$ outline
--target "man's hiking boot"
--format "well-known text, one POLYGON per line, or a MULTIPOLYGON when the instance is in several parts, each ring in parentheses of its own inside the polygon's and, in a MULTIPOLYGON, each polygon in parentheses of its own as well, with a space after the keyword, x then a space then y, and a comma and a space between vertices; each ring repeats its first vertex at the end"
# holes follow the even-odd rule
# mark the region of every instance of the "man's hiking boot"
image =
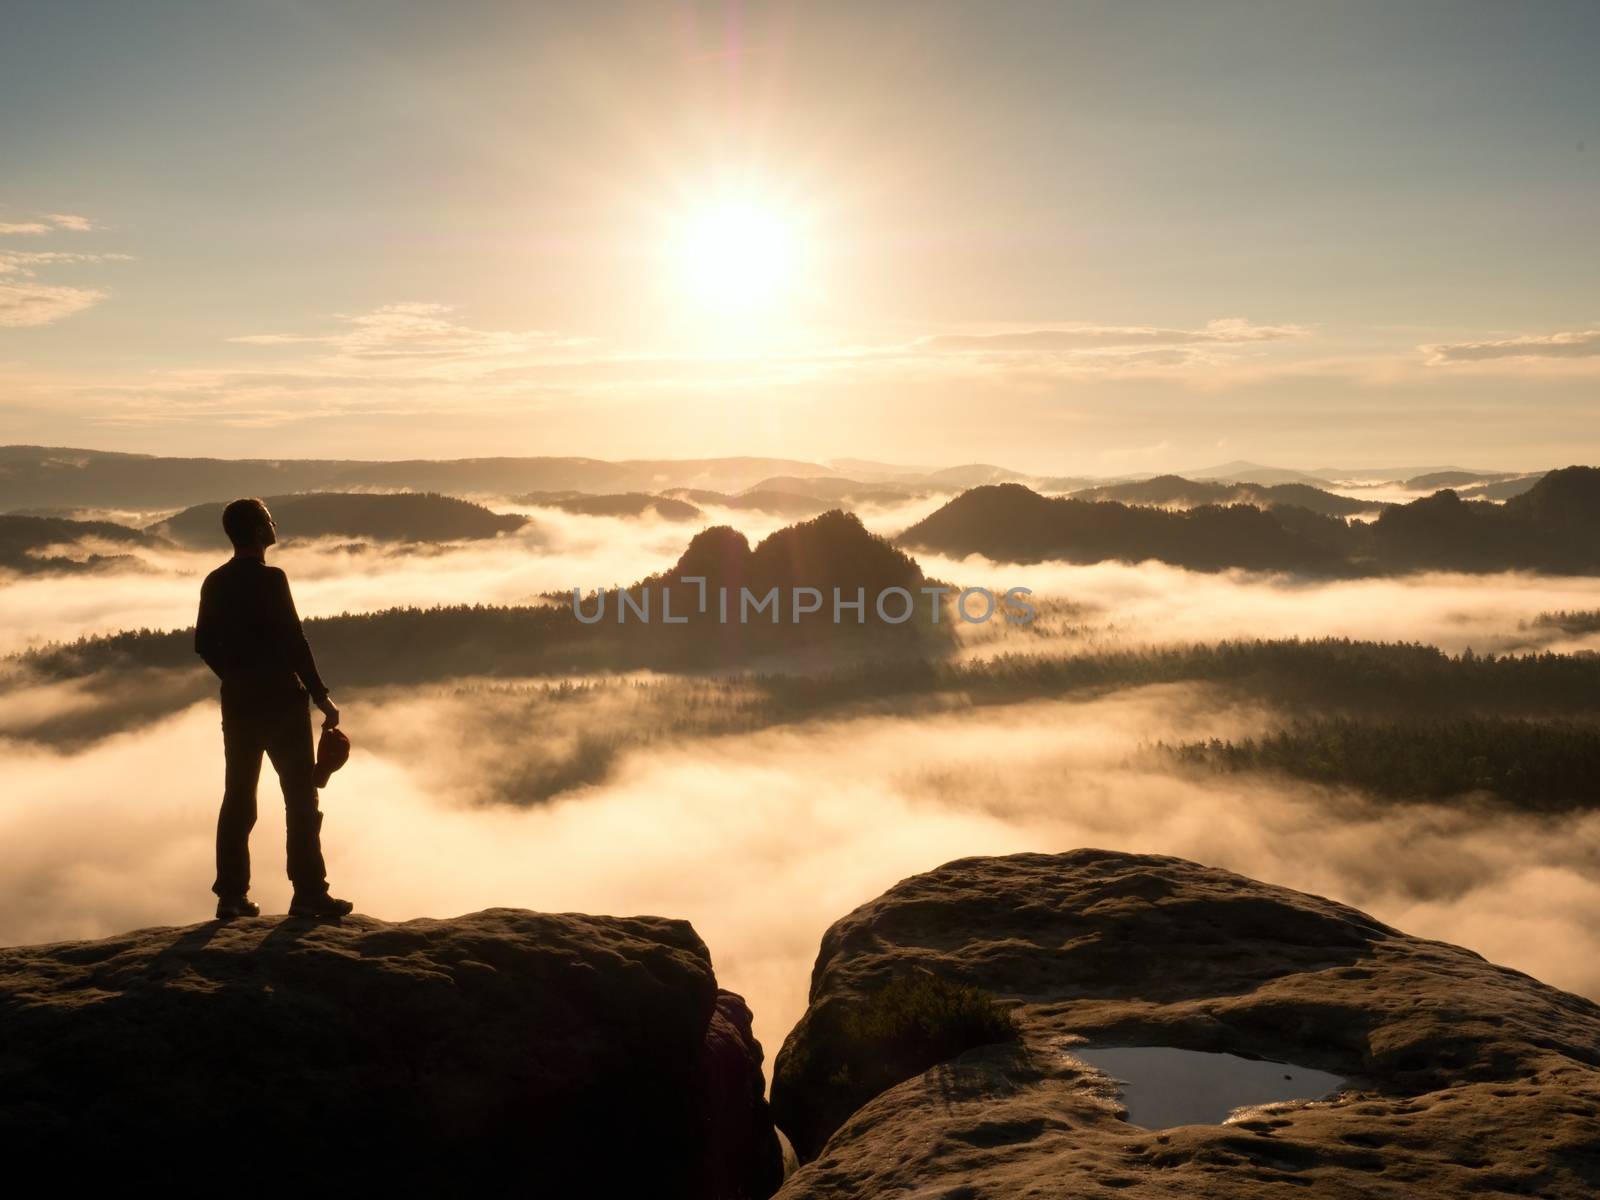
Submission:
POLYGON ((219 899, 216 914, 217 919, 233 919, 243 917, 254 917, 259 916, 260 912, 259 906, 243 895, 239 897, 226 897, 219 899))
POLYGON ((308 917, 335 918, 350 914, 353 910, 353 903, 347 900, 335 898, 325 892, 319 894, 303 896, 297 894, 292 900, 288 915, 295 917, 308 917))

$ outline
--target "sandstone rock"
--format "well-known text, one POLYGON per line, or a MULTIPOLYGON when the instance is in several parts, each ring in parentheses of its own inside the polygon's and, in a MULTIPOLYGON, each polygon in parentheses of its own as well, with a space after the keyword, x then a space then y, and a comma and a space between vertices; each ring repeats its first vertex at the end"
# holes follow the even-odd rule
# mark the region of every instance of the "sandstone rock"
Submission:
POLYGON ((386 923, 361 916, 329 924, 271 918, 138 931, 107 940, 0 949, 0 1150, 71 1168, 78 1183, 91 1177, 254 1192, 268 1182, 314 1193, 336 1186, 464 1189, 503 1180, 525 1195, 765 1197, 781 1179, 780 1147, 762 1096, 761 1053, 741 999, 717 988, 707 950, 687 922, 651 917, 617 918, 493 909, 452 919, 386 923))
POLYGON ((836 923, 825 935, 813 975, 809 1008, 775 1061, 774 1114, 807 1163, 778 1193, 782 1200, 890 1196, 975 1200, 1006 1197, 1431 1197, 1502 1195, 1587 1198, 1600 1194, 1600 1007, 1457 947, 1408 936, 1346 906, 1174 858, 1079 850, 1067 854, 964 859, 904 881, 836 923), (1073 1044, 1171 1047, 1229 1053, 1330 1071, 1350 1081, 1332 1100, 1267 1106, 1232 1123, 1149 1131, 1128 1124, 1109 1079, 1070 1056, 1073 1044), (859 1010, 892 979, 915 971, 991 993, 1009 1007, 1021 1035, 1014 1042, 971 1048, 878 1093, 863 1088, 875 1051, 840 1015, 859 1010))

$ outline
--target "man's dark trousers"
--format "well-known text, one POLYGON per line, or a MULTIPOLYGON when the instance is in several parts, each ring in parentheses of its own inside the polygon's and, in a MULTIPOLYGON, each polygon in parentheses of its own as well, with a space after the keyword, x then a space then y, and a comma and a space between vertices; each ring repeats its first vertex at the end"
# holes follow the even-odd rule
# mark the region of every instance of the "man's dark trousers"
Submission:
POLYGON ((321 815, 313 779, 314 755, 308 698, 304 691, 265 694, 236 691, 225 685, 222 690, 222 725, 225 755, 225 789, 217 827, 216 856, 217 876, 212 890, 220 897, 244 897, 250 886, 249 836, 257 818, 257 789, 264 752, 278 775, 286 808, 288 874, 297 895, 315 895, 326 891, 326 870, 320 844, 321 815))

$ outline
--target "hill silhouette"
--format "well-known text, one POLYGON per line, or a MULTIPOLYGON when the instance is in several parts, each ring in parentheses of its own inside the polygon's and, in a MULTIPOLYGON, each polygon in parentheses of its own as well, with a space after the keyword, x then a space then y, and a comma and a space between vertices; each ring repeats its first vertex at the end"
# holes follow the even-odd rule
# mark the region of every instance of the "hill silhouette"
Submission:
POLYGON ((856 515, 836 509, 772 533, 752 549, 742 533, 728 526, 711 527, 696 535, 672 569, 635 586, 662 585, 685 587, 684 578, 705 577, 708 588, 790 589, 809 586, 831 594, 831 588, 865 588, 869 594, 892 587, 917 588, 926 581, 917 561, 884 539, 867 531, 856 515))
POLYGON ((1516 520, 1525 521, 1548 535, 1592 540, 1600 530, 1600 467, 1572 466, 1546 473, 1527 491, 1507 500, 1503 510, 1516 520))
POLYGON ((72 520, 65 518, 7 514, 0 516, 0 568, 27 574, 58 572, 78 572, 133 565, 139 560, 127 552, 140 548, 154 548, 169 544, 162 537, 113 522, 72 520))
POLYGON ((1321 470, 1307 472, 1268 466, 1243 460, 1234 460, 1223 464, 1192 470, 1186 473, 1190 478, 1262 485, 1275 485, 1287 483, 1297 483, 1320 487, 1327 484, 1334 476, 1321 470))
POLYGON ((1387 506, 1371 525, 1319 514, 1301 506, 1204 505, 1182 512, 1126 505, 1118 501, 1042 496, 1016 483, 972 489, 902 533, 895 541, 902 546, 960 556, 971 554, 1024 563, 1052 560, 1079 562, 1155 560, 1198 570, 1245 568, 1328 574, 1394 574, 1420 570, 1600 572, 1600 468, 1573 466, 1547 473, 1525 492, 1500 505, 1466 499, 1448 489, 1409 503, 1387 506))
POLYGON ((1538 483, 1545 473, 1534 473, 1476 485, 1466 488, 1460 489, 1460 494, 1465 498, 1502 501, 1523 493, 1529 490, 1538 483))
POLYGON ((1447 489, 1404 505, 1394 506, 1380 515, 1371 532, 1376 563, 1389 569, 1418 568, 1488 571, 1520 564, 1524 552, 1518 544, 1516 531, 1501 509, 1486 501, 1464 501, 1455 491, 1447 489))
POLYGON ((837 506, 836 502, 812 493, 815 489, 792 491, 779 490, 763 486, 758 486, 743 492, 733 494, 702 489, 683 488, 667 490, 663 495, 707 507, 716 506, 738 511, 750 511, 792 519, 805 519, 837 506))
POLYGON ((1318 783, 1344 785, 1387 800, 1441 803, 1469 795, 1480 806, 1491 800, 1518 811, 1546 813, 1600 809, 1600 729, 1590 720, 1561 717, 1540 719, 1472 714, 1447 718, 1436 713, 1423 717, 1408 713, 1383 720, 1347 716, 1304 718, 1255 738, 1187 742, 1170 748, 1157 744, 1177 760, 1221 771, 1286 774, 1318 783))
POLYGON ((1467 500, 1449 489, 1406 505, 1389 507, 1372 526, 1373 551, 1378 563, 1389 570, 1425 567, 1471 571, 1527 569, 1561 573, 1600 571, 1600 468, 1572 466, 1547 473, 1525 491, 1498 505, 1482 500, 1467 500))
POLYGON ((865 652, 898 651, 914 645, 941 643, 947 634, 949 617, 936 626, 932 620, 933 599, 918 592, 928 580, 914 559, 864 527, 855 515, 835 509, 773 533, 752 548, 744 534, 728 526, 715 526, 697 534, 672 568, 625 589, 636 602, 653 604, 652 613, 686 617, 687 633, 702 642, 713 657, 726 663, 800 644, 854 642, 865 652), (912 616, 902 619, 907 601, 897 598, 880 612, 877 599, 891 588, 909 593, 912 616))
POLYGON ((817 500, 844 505, 875 504, 885 505, 903 502, 921 495, 921 491, 838 477, 817 477, 808 479, 790 476, 780 476, 760 481, 747 491, 753 493, 771 492, 810 497, 817 500))
POLYGON ((1349 516, 1374 510, 1374 502, 1339 495, 1305 483, 1264 484, 1187 479, 1176 475, 1163 475, 1147 480, 1086 488, 1072 492, 1072 498, 1086 500, 1113 500, 1131 504, 1191 507, 1210 505, 1251 504, 1264 508, 1276 505, 1292 505, 1326 516, 1349 516))
MULTIPOLYGON (((312 493, 263 497, 275 516, 284 540, 336 536, 394 542, 436 542, 490 538, 521 528, 529 519, 516 514, 497 514, 479 505, 461 499, 430 493, 312 493)), ((225 548, 228 544, 220 524, 224 501, 196 505, 151 526, 149 530, 189 546, 225 548)))
POLYGON ((970 463, 928 471, 915 478, 916 482, 947 487, 967 487, 1018 481, 1025 478, 1023 474, 1005 467, 984 463, 970 463))
POLYGON ((671 521, 688 521, 700 519, 703 515, 699 508, 684 499, 633 492, 609 494, 590 494, 566 492, 533 492, 511 498, 513 503, 552 508, 579 515, 633 517, 649 514, 671 521))
POLYGON ((1252 505, 1206 506, 1178 512, 1116 502, 1042 496, 1021 485, 1010 483, 970 489, 896 538, 899 545, 959 556, 971 554, 1024 563, 1054 560, 1085 563, 1112 560, 1135 562, 1151 559, 1199 570, 1219 570, 1231 567, 1327 572, 1341 567, 1340 556, 1312 538, 1289 529, 1271 514, 1252 505))
POLYGON ((1516 477, 1515 473, 1478 471, 1467 469, 1454 469, 1431 472, 1409 478, 1403 481, 1405 487, 1418 490, 1437 490, 1445 488, 1459 488, 1467 485, 1497 483, 1516 477))

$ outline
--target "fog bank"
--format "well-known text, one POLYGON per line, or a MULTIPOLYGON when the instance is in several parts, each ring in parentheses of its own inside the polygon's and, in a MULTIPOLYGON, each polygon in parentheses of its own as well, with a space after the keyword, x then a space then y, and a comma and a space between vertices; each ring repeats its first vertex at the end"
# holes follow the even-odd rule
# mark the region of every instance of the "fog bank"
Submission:
MULTIPOLYGON (((1377 808, 1346 792, 1238 777, 1188 777, 1157 768, 1139 749, 1145 739, 1240 735, 1264 727, 1272 715, 1249 705, 1218 710, 1203 690, 1168 685, 1083 702, 1054 701, 913 718, 886 716, 802 723, 748 734, 667 742, 625 754, 606 781, 528 808, 480 803, 508 754, 540 743, 541 728, 484 730, 472 695, 347 699, 345 717, 358 751, 324 795, 326 849, 335 890, 382 919, 450 915, 495 905, 619 914, 654 913, 690 919, 711 947, 721 983, 748 996, 770 1053, 802 1010, 811 963, 826 925, 901 878, 962 856, 1094 846, 1180 855, 1352 903, 1412 933, 1459 942, 1562 987, 1600 996, 1600 934, 1590 918, 1600 898, 1600 815, 1550 820, 1427 806, 1377 808)), ((10 785, 0 803, 0 940, 11 943, 97 936, 135 927, 210 917, 211 837, 223 772, 217 711, 207 701, 135 734, 114 735, 77 754, 0 741, 0 764, 10 785)), ((255 839, 256 895, 268 913, 286 911, 282 807, 268 771, 255 839)))

